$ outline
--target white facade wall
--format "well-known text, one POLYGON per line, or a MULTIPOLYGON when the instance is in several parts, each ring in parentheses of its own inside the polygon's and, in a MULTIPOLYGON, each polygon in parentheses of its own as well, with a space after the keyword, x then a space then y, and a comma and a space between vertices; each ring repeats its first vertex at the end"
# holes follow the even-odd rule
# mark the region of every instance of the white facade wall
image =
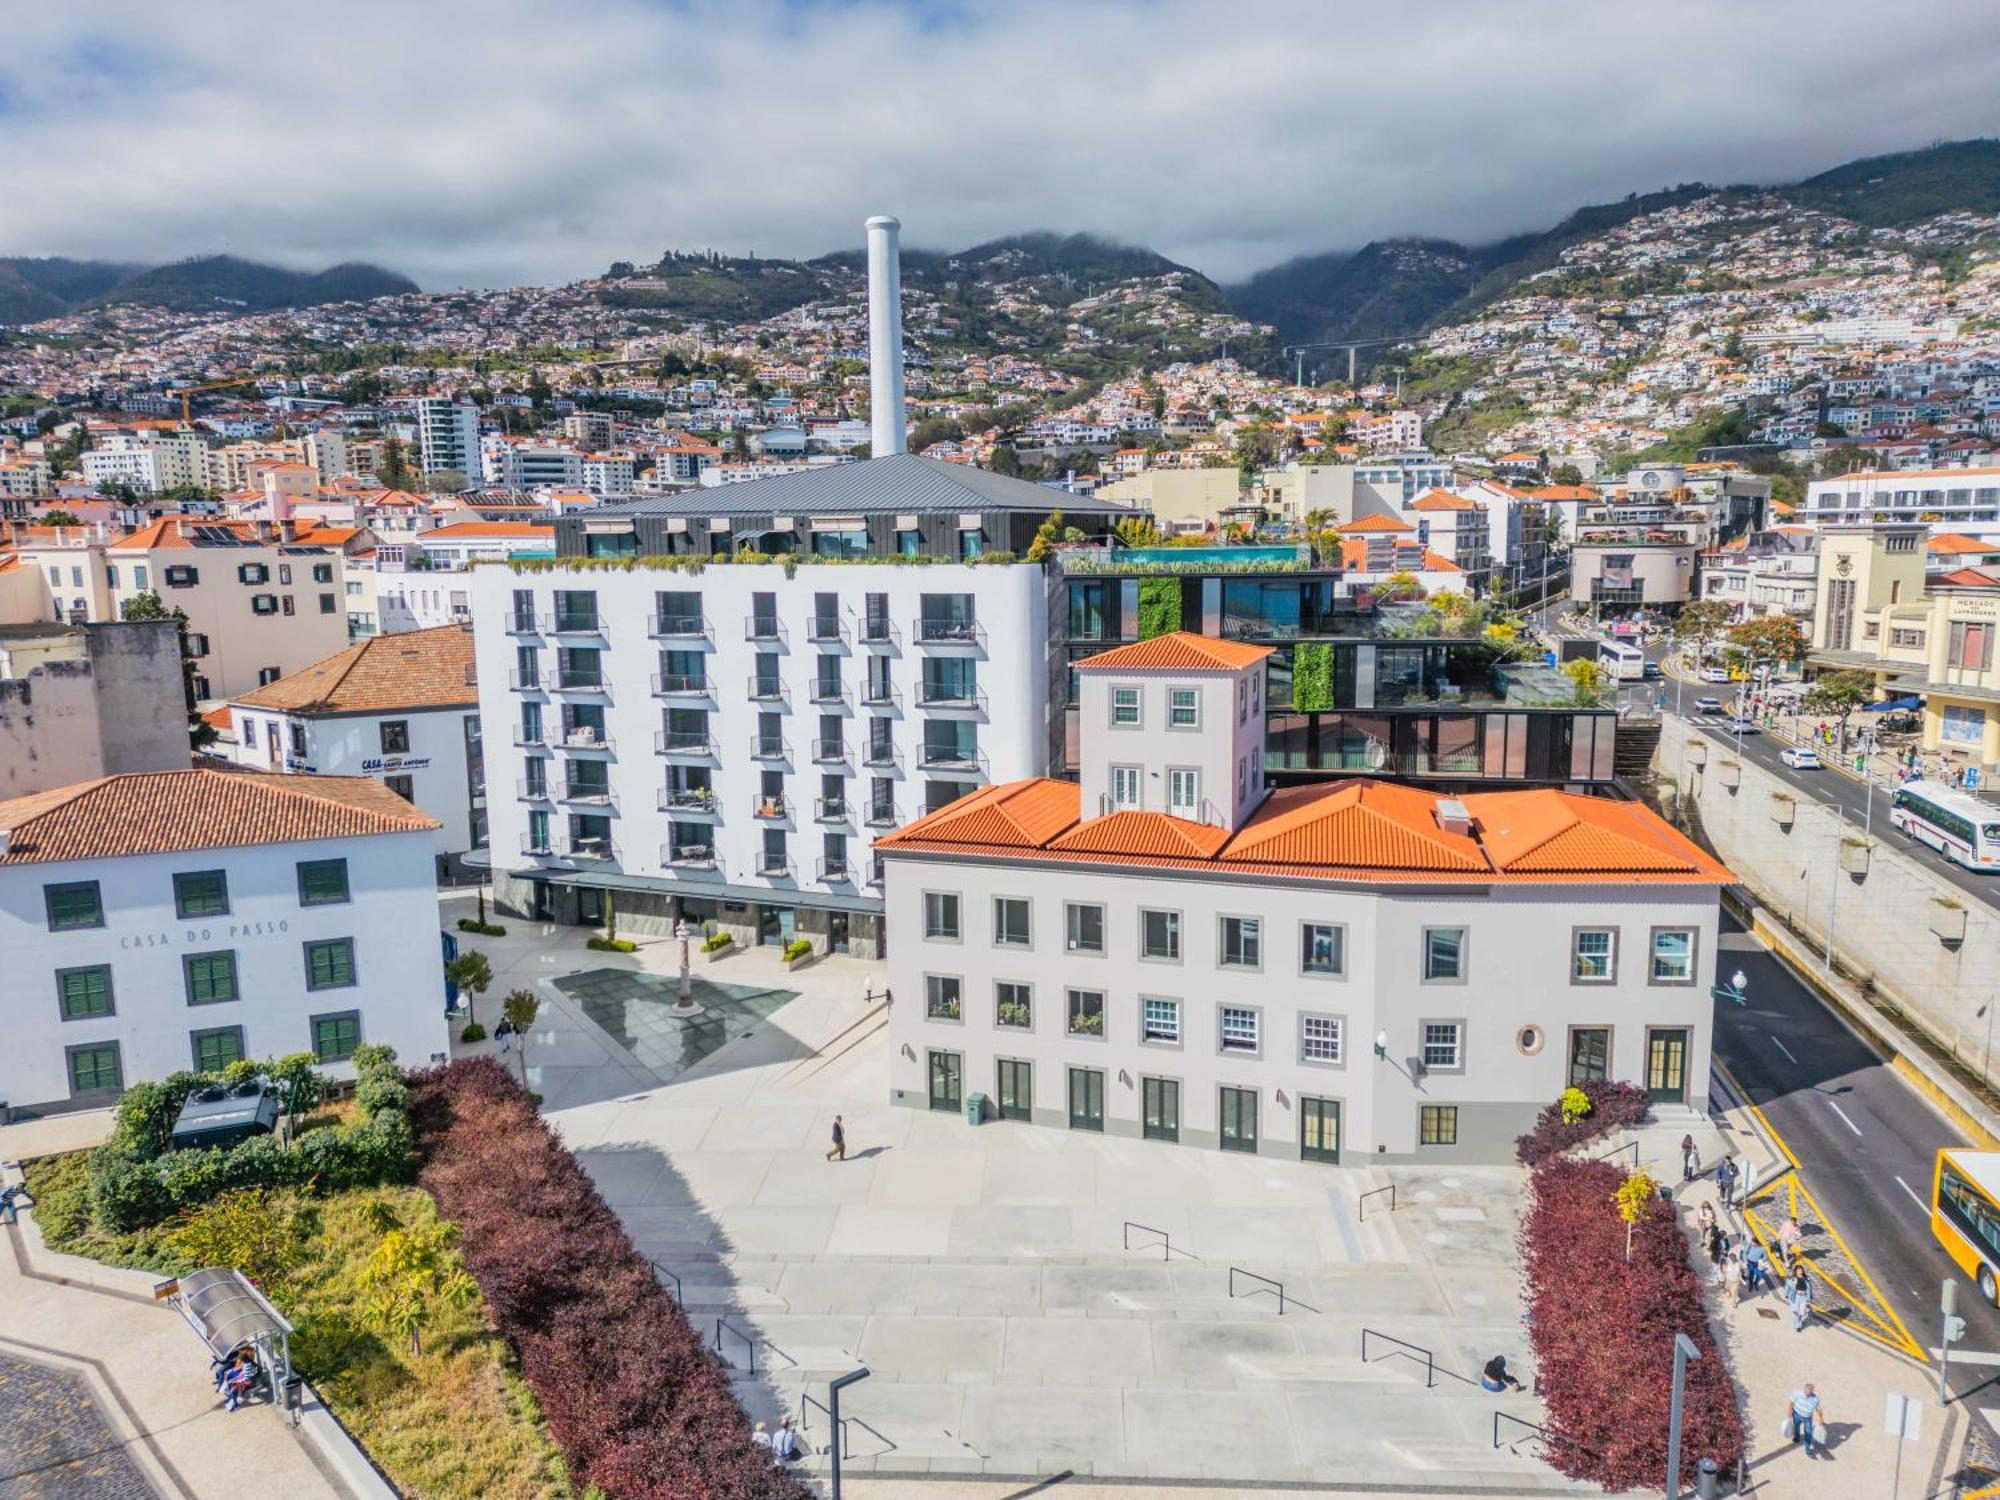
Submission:
POLYGON ((1811 525, 1869 523, 1879 514, 1900 522, 1931 518, 1932 529, 1986 536, 2000 534, 2000 469, 1985 468, 1946 473, 1933 470, 1856 474, 1811 482, 1798 519, 1811 525))
POLYGON ((1066 1127, 1068 1068, 1102 1070, 1106 1132, 1139 1136, 1144 1077, 1179 1081, 1182 1143, 1215 1147, 1221 1087, 1257 1089, 1260 1153, 1297 1157, 1302 1099, 1332 1099, 1342 1106, 1341 1160, 1511 1160, 1514 1140, 1568 1083, 1571 1027, 1609 1028, 1609 1076, 1645 1083, 1649 1034, 1655 1028, 1686 1030, 1686 1102, 1704 1107, 1709 1067, 1717 908, 1714 888, 1646 890, 1635 885, 1469 891, 1434 888, 1397 891, 1217 876, 1148 875, 1038 860, 958 862, 909 852, 885 855, 893 1103, 925 1107, 932 1051, 960 1054, 964 1089, 1000 1100, 999 1060, 1031 1062, 1034 1122, 1066 1127), (1655 927, 1695 931, 1693 983, 1649 984, 1649 944, 1655 927), (1617 930, 1613 983, 1571 983, 1572 932, 1581 925, 1617 930), (1423 982, 1424 929, 1464 927, 1468 976, 1462 983, 1423 982), (1224 914, 1262 919, 1262 964, 1255 971, 1219 966, 1219 923, 1224 914), (1339 978, 1302 973, 1302 922, 1344 926, 1346 972, 1339 978), (1141 957, 1141 910, 1180 913, 1181 961, 1141 957), (1343 1060, 1338 1065, 1301 1060, 1301 1020, 1307 1015, 1340 1018, 1343 1060), (1071 902, 1105 907, 1105 953, 1069 951, 1065 910, 1071 902), (993 901, 1002 895, 1031 901, 1031 947, 995 946, 993 901), (1425 1022, 1463 1023, 1460 1069, 1421 1067, 1425 1022), (1077 987, 1105 994, 1104 1036, 1067 1035, 1066 991, 1077 987), (1249 1006, 1261 1017, 1257 1054, 1221 1050, 1220 1007, 1249 1006), (1174 1046, 1140 1039, 1145 996, 1179 1000, 1181 1041, 1174 1046), (924 899, 927 890, 961 896, 961 936, 954 942, 926 938, 924 899), (1032 1028, 997 1025, 994 984, 1004 979, 1033 986, 1032 1028), (927 975, 959 976, 964 1001, 958 1022, 926 1017, 927 975), (1457 1106, 1455 1146, 1418 1145, 1421 1106, 1457 1106), (1377 1033, 1387 1032, 1386 1059, 1372 1055, 1377 1033))
POLYGON ((1047 764, 1047 604, 1042 570, 1026 566, 799 564, 789 580, 782 565, 710 565, 701 572, 569 568, 520 574, 496 564, 473 569, 470 576, 495 869, 524 875, 581 868, 653 882, 668 894, 715 897, 725 885, 775 905, 811 905, 815 895, 855 909, 875 909, 880 891, 868 883, 873 837, 926 811, 932 783, 982 784, 1039 775, 1047 764), (522 842, 533 807, 547 810, 558 837, 571 812, 611 815, 617 859, 610 864, 525 859, 522 842), (547 783, 562 787, 568 760, 607 760, 615 808, 523 800, 518 789, 530 757, 548 760, 547 783), (537 702, 552 739, 566 702, 602 705, 611 747, 526 747, 516 744, 526 702, 537 702), (604 630, 598 637, 512 633, 514 590, 528 591, 538 620, 553 617, 558 590, 594 591, 604 630), (926 707, 917 700, 926 657, 971 659, 985 702, 977 707, 926 707), (921 643, 915 627, 926 595, 971 595, 978 633, 970 642, 921 643), (983 765, 928 771, 920 762, 926 722, 971 722, 983 765), (708 633, 705 639, 657 639, 650 634, 659 591, 698 593, 708 633), (659 808, 670 765, 707 768, 715 791, 714 814, 669 813, 659 808), (670 707, 706 710, 714 755, 669 757, 656 749, 670 707), (606 693, 568 692, 552 688, 559 646, 600 647, 606 693), (700 652, 710 690, 705 695, 662 697, 653 690, 667 648, 700 652), (662 850, 675 823, 712 826, 717 867, 691 870, 662 863, 662 850), (760 652, 776 650, 788 703, 761 703, 747 697, 760 652), (784 640, 774 644, 746 640, 746 624, 758 592, 773 593, 784 640), (788 758, 761 762, 749 754, 761 711, 779 711, 788 758), (784 829, 795 875, 774 881, 755 873, 769 828, 784 829), (840 717, 847 755, 841 763, 815 764, 811 754, 822 712, 840 717), (814 814, 823 774, 843 774, 849 817, 822 824, 814 814), (772 821, 754 816, 765 770, 781 771, 790 814, 772 821), (850 881, 817 880, 825 833, 845 833, 850 881), (837 595, 843 639, 822 643, 811 639, 816 593, 837 595), (812 702, 818 655, 837 656, 845 701, 824 705, 812 702), (893 639, 873 644, 862 640, 867 594, 886 594, 893 639), (888 659, 894 704, 871 707, 862 701, 870 658, 888 659), (865 764, 869 720, 891 723, 894 764, 865 764), (522 646, 536 648, 544 687, 526 691, 513 685, 522 646), (889 782, 895 822, 869 823, 871 790, 878 777, 889 782))
POLYGON ((160 1078, 193 1065, 193 1032, 240 1025, 247 1057, 312 1050, 312 1017, 359 1010, 361 1041, 392 1045, 404 1063, 420 1065, 449 1048, 430 835, 414 832, 97 860, 0 866, 0 940, 8 955, 8 1045, 0 1054, 0 1096, 17 1107, 70 1102, 67 1050, 78 1045, 116 1043, 124 1083, 160 1078), (97 965, 111 968, 113 1014, 63 1020, 57 971, 97 965), (191 1006, 182 962, 188 955, 234 951, 240 1000, 191 1006), (50 931, 45 885, 97 880, 105 919, 101 928, 50 931), (184 920, 175 916, 175 872, 225 871, 230 909, 227 915, 184 920), (353 940, 355 984, 316 992, 307 988, 304 944, 333 937, 353 940), (299 861, 346 858, 350 900, 305 908, 299 901, 299 861))
POLYGON ((1080 772, 1082 811, 1086 818, 1123 810, 1157 812, 1228 828, 1238 827, 1264 796, 1264 667, 1262 660, 1235 672, 1122 671, 1090 668, 1078 671, 1080 723, 1084 726, 1080 772), (1193 723, 1177 722, 1173 694, 1194 693, 1197 712, 1193 723), (1116 699, 1124 693, 1138 694, 1137 719, 1129 722, 1133 710, 1116 699), (1131 781, 1139 783, 1136 800, 1128 794, 1131 781), (1125 788, 1116 784, 1121 772, 1127 780, 1125 788), (1197 779, 1191 788, 1185 779, 1189 772, 1197 779))

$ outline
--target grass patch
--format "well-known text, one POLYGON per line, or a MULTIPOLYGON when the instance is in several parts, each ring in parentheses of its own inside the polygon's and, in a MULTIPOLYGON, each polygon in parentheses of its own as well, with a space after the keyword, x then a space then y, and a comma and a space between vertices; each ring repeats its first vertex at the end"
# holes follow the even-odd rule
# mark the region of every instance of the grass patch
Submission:
MULTIPOLYGON (((484 1305, 433 1304, 421 1332, 422 1352, 413 1352, 408 1339, 369 1328, 362 1313, 370 1297, 362 1268, 383 1237, 376 1225, 385 1211, 407 1230, 421 1230, 439 1221, 435 1202, 419 1187, 356 1188, 316 1198, 286 1189, 264 1195, 271 1216, 293 1231, 299 1250, 296 1262, 262 1278, 264 1289, 299 1330, 292 1343, 294 1361, 374 1459, 407 1495, 426 1497, 484 1496, 491 1500, 540 1500, 574 1493, 538 1409, 503 1340, 487 1323, 484 1305)), ((37 1220, 51 1249, 172 1275, 198 1268, 184 1248, 190 1230, 243 1194, 228 1194, 215 1205, 123 1235, 106 1230, 92 1221, 86 1153, 35 1160, 25 1168, 37 1220)))

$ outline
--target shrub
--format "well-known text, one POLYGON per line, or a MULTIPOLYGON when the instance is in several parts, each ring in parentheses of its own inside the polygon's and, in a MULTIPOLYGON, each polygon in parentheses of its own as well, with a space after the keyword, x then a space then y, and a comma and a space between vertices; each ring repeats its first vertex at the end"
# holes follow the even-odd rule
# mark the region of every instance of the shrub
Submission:
POLYGON ((734 939, 728 931, 716 931, 705 938, 701 945, 701 950, 705 953, 713 953, 731 945, 734 939))
POLYGON ((1531 1167, 1550 1157, 1611 1132, 1638 1125, 1650 1111, 1651 1100, 1643 1088, 1630 1082, 1599 1080, 1566 1091, 1560 1099, 1543 1109, 1531 1131, 1517 1138, 1517 1157, 1523 1164, 1531 1167), (1572 1093, 1581 1093, 1588 1108, 1582 1115, 1571 1118, 1572 1093))
POLYGON ((1331 710, 1334 706, 1332 647, 1325 643, 1302 642, 1293 649, 1293 707, 1300 712, 1331 710))
POLYGON ((1181 580, 1176 577, 1144 577, 1139 580, 1138 601, 1139 638, 1147 639, 1180 630, 1182 617, 1181 580))
POLYGON ((495 1324, 514 1350, 574 1481, 627 1500, 712 1496, 743 1500, 805 1500, 811 1491, 749 1442, 749 1424, 731 1389, 727 1373, 662 1289, 583 1169, 535 1113, 528 1095, 493 1058, 465 1059, 414 1076, 413 1112, 422 1144, 421 1182, 462 1230, 459 1253, 486 1296, 495 1324))
POLYGON ((486 1040, 488 1036, 486 1028, 478 1022, 470 1022, 460 1032, 460 1042, 470 1044, 486 1040))
POLYGON ((1552 1157, 1534 1169, 1518 1244, 1524 1268, 1529 1328, 1553 1440, 1547 1446, 1548 1459, 1561 1473, 1618 1491, 1657 1484, 1664 1469, 1674 1336, 1687 1333, 1704 1356, 1687 1370, 1682 1483, 1691 1485, 1697 1460, 1710 1456, 1727 1472, 1743 1451, 1744 1433, 1730 1372, 1711 1333, 1685 1238, 1668 1203, 1633 1193, 1630 1261, 1626 1259, 1627 1228, 1617 1197, 1628 1176, 1614 1164, 1552 1157))
POLYGON ((460 918, 456 925, 460 931, 484 936, 497 937, 506 935, 507 930, 505 926, 488 922, 475 918, 460 918))
POLYGON ((593 936, 587 940, 586 947, 594 951, 629 953, 636 951, 637 943, 631 940, 613 937, 593 936))
POLYGON ((786 961, 795 961, 811 954, 813 950, 813 945, 810 939, 805 937, 796 937, 785 945, 783 952, 786 961))
POLYGON ((1561 1118, 1564 1124, 1574 1124, 1590 1116, 1594 1107, 1589 1097, 1582 1089, 1572 1086, 1564 1090, 1558 1101, 1561 1118))

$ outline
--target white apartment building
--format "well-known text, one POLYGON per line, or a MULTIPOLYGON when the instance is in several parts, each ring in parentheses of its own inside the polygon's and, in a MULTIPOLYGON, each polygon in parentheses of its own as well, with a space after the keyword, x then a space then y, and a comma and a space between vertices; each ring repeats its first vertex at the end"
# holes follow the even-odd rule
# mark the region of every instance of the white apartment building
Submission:
POLYGON ((583 454, 580 481, 583 487, 597 495, 609 498, 630 497, 634 492, 636 465, 634 454, 623 451, 596 451, 583 454))
POLYGON ((891 943, 891 1102, 956 1111, 983 1092, 1003 1119, 1325 1162, 1504 1160, 1538 1113, 1572 1083, 1609 1078, 1641 1082, 1665 1111, 1706 1105, 1719 890, 1732 876, 1644 807, 1544 788, 1452 798, 1379 780, 1264 788, 1258 692, 1268 648, 1177 633, 1114 649, 1080 663, 1083 745, 1081 784, 1037 779, 985 788, 878 841, 891 943))
POLYGON ((350 591, 351 632, 356 635, 393 634, 470 621, 470 567, 479 562, 554 556, 554 527, 545 522, 469 520, 451 523, 376 546, 371 568, 351 569, 350 580, 360 580, 362 588, 350 591))
POLYGON ((2000 534, 2000 468, 1969 468, 1862 471, 1810 483, 1797 520, 1814 526, 1923 521, 1935 530, 1986 536, 2000 534))
POLYGON ((513 442, 500 442, 486 449, 483 460, 483 473, 485 484, 525 491, 541 487, 576 487, 584 483, 584 455, 573 450, 560 447, 513 442))
POLYGON ((471 626, 455 624, 363 640, 331 657, 230 701, 237 763, 268 771, 371 778, 436 820, 440 878, 455 878, 468 851, 485 843, 485 790, 471 626))
POLYGON ((215 481, 211 460, 213 450, 208 434, 190 429, 166 430, 148 428, 135 433, 114 432, 105 435, 80 457, 79 464, 85 479, 95 486, 114 479, 145 493, 157 493, 180 485, 211 486, 215 481))
POLYGON ((448 1041, 432 853, 434 822, 371 780, 269 777, 236 771, 184 770, 118 775, 0 803, 0 940, 9 956, 9 1044, 0 1056, 0 1096, 18 1111, 99 1106, 113 1101, 126 1085, 190 1068, 219 1068, 239 1058, 310 1051, 337 1076, 360 1043, 387 1043, 409 1064, 443 1057, 448 1041))
POLYGON ((602 450, 610 448, 613 442, 613 418, 609 413, 590 411, 578 411, 565 416, 561 425, 563 436, 586 450, 602 450))
POLYGON ((424 397, 415 403, 415 415, 421 467, 424 474, 456 473, 469 484, 477 484, 482 476, 479 411, 475 405, 448 397, 424 397))

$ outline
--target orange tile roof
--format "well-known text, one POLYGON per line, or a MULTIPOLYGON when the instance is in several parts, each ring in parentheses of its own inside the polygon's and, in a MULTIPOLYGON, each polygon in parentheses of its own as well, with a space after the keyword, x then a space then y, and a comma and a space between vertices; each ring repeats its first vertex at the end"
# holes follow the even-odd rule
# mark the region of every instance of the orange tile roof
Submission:
POLYGON ((438 539, 454 540, 487 537, 529 537, 553 539, 556 530, 552 524, 508 520, 501 521, 469 520, 455 522, 417 533, 417 538, 420 542, 438 539))
POLYGON ((114 775, 0 803, 0 826, 11 835, 0 865, 19 865, 433 830, 441 825, 372 778, 276 774, 214 768, 114 775))
POLYGON ((231 700, 241 705, 315 715, 471 706, 478 702, 473 680, 473 633, 455 624, 373 637, 231 700))
POLYGON ((1411 502, 1409 508, 1416 511, 1435 512, 1451 511, 1458 512, 1476 512, 1484 509, 1478 502, 1442 489, 1433 488, 1411 502))
POLYGON ((1185 631, 1178 631, 1114 648, 1077 661, 1076 667, 1115 670, 1236 671, 1261 661, 1271 654, 1272 647, 1212 638, 1185 631))
POLYGON ((1370 533, 1409 532, 1415 530, 1412 526, 1393 517, 1382 515, 1372 515, 1355 519, 1335 528, 1341 534, 1370 533))
POLYGON ((1932 552, 1959 555, 2000 550, 2000 544, 1958 534, 1940 534, 1929 537, 1927 549, 1932 552))
POLYGON ((1958 569, 1932 579, 1930 587, 1971 588, 1985 588, 2000 587, 2000 578, 1976 568, 1967 567, 1958 569))
POLYGON ((1723 885, 1735 881, 1732 873, 1643 806, 1546 789, 1473 794, 1460 798, 1472 820, 1471 833, 1447 832, 1438 822, 1439 797, 1431 791, 1398 783, 1357 778, 1328 784, 1277 788, 1236 832, 1151 813, 1122 812, 1082 821, 1076 784, 1043 779, 986 788, 877 840, 877 850, 996 857, 1140 869, 1165 874, 1226 870, 1234 874, 1366 883, 1723 885))
POLYGON ((1548 485, 1534 488, 1526 493, 1532 498, 1555 501, 1588 501, 1600 498, 1598 490, 1591 485, 1548 485))

